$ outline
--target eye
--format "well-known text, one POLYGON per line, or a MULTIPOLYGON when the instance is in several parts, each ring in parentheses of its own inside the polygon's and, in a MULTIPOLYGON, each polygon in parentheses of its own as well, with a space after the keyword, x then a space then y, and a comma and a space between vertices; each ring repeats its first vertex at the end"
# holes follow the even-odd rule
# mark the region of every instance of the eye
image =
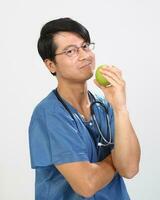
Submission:
POLYGON ((86 43, 82 45, 83 50, 89 50, 89 43, 86 43))
POLYGON ((76 50, 75 48, 71 48, 66 50, 66 54, 67 56, 71 56, 75 54, 76 50))

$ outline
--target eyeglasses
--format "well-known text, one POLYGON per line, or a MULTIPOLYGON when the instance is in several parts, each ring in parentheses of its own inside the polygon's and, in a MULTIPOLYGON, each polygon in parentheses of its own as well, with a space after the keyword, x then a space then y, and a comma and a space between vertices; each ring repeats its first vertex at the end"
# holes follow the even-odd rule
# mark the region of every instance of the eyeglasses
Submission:
POLYGON ((80 47, 81 48, 83 51, 88 52, 89 52, 93 50, 95 46, 95 43, 84 43, 79 47, 75 46, 68 47, 67 49, 62 52, 55 54, 55 56, 59 55, 64 54, 69 57, 76 57, 78 55, 80 47))

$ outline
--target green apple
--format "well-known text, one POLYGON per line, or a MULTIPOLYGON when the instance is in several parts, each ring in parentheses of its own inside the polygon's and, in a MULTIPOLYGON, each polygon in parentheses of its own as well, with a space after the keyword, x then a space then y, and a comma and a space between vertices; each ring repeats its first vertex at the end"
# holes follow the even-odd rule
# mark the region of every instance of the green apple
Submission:
POLYGON ((107 86, 110 85, 110 82, 104 77, 100 71, 101 68, 107 65, 100 65, 96 70, 95 76, 96 80, 99 84, 103 86, 107 86))

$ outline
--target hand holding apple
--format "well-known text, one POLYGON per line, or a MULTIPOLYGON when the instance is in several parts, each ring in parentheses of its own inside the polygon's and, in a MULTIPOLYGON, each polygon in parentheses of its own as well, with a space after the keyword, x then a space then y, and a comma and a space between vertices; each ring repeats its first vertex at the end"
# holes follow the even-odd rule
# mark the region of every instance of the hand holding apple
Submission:
POLYGON ((100 71, 102 68, 106 66, 107 65, 100 65, 97 69, 95 75, 96 80, 100 85, 105 86, 105 87, 110 85, 110 82, 104 77, 100 71))
POLYGON ((125 85, 125 81, 123 80, 121 70, 120 70, 116 67, 112 65, 102 65, 97 68, 95 76, 96 76, 95 84, 102 90, 105 96, 108 101, 112 106, 114 109, 115 110, 120 110, 126 108, 126 104, 125 85))

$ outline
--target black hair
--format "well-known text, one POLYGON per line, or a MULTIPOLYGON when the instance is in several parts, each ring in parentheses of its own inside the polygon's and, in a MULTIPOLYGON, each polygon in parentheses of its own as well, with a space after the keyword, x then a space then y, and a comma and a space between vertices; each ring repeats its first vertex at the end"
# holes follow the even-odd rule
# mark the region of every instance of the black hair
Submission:
MULTIPOLYGON (((76 21, 70 18, 61 18, 57 19, 50 21, 43 26, 40 33, 40 37, 39 37, 37 46, 38 50, 39 53, 43 61, 46 59, 50 59, 51 61, 55 62, 55 52, 57 48, 56 44, 54 42, 54 35, 58 33, 59 32, 72 32, 77 34, 85 40, 83 41, 90 43, 90 36, 88 31, 83 25, 76 21)), ((53 73, 51 74, 56 75, 56 73, 53 73)))

